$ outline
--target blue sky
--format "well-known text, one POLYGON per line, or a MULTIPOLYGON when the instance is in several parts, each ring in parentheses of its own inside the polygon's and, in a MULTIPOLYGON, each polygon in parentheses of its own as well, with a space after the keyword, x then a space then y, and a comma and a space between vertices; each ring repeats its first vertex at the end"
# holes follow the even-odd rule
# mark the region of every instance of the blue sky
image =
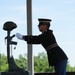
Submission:
MULTIPOLYGON (((65 52, 67 55, 69 59, 70 64, 73 66, 75 66, 75 58, 74 60, 75 54, 74 46, 75 44, 75 24, 74 26, 75 22, 74 23, 75 19, 75 0, 61 0, 63 1, 59 0, 32 0, 32 33, 33 35, 37 35, 40 34, 40 33, 37 26, 38 24, 38 18, 48 18, 52 19, 51 26, 51 28, 54 32, 54 34, 59 45, 65 52)), ((27 24, 26 17, 27 19, 26 13, 27 15, 26 8, 26 0, 0 0, 0 33, 1 31, 0 38, 1 43, 0 46, 0 52, 6 54, 7 54, 6 51, 6 46, 4 38, 6 37, 7 33, 7 32, 3 30, 3 24, 7 21, 12 21, 16 23, 17 24, 17 28, 12 31, 11 34, 12 35, 18 32, 22 34, 27 34, 27 24)), ((25 56, 23 55, 27 53, 27 43, 25 41, 19 40, 15 37, 13 40, 18 42, 17 47, 16 45, 16 50, 13 49, 13 55, 16 59, 17 58, 19 54, 23 54, 21 55, 25 56)), ((33 54, 36 55, 40 52, 44 52, 46 53, 44 49, 41 45, 33 45, 33 54)), ((14 45, 13 48, 15 47, 14 45)))

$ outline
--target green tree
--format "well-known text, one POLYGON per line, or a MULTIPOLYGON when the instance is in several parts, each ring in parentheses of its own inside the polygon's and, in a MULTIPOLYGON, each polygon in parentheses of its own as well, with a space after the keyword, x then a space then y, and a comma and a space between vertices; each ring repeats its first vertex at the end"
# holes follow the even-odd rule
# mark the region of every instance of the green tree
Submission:
MULTIPOLYGON (((27 59, 25 58, 21 55, 19 55, 19 59, 15 59, 15 63, 21 68, 24 68, 26 71, 28 68, 27 63, 27 59)), ((25 54, 25 56, 26 56, 26 55, 25 54)))
MULTIPOLYGON (((47 57, 45 53, 43 52, 41 53, 40 53, 36 56, 34 56, 34 72, 54 72, 54 67, 49 67, 47 57)), ((15 62, 17 65, 18 66, 21 68, 25 68, 23 69, 28 70, 28 65, 27 54, 23 55, 25 56, 19 55, 19 56, 18 60, 16 57, 15 62)), ((0 54, 0 70, 1 72, 9 70, 8 69, 7 58, 4 54, 0 54)), ((69 63, 69 62, 68 60, 67 69, 66 67, 67 72, 75 72, 75 65, 73 68, 69 63)))
MULTIPOLYGON (((37 72, 54 72, 54 67, 50 67, 49 69, 47 57, 45 53, 43 52, 41 53, 39 53, 38 56, 34 56, 34 71, 37 72)), ((68 72, 75 72, 75 66, 73 67, 69 64, 69 60, 66 68, 67 73, 68 72)))
POLYGON ((3 54, 1 55, 0 53, 0 71, 7 71, 8 69, 7 59, 5 55, 3 54))
POLYGON ((73 67, 70 66, 69 62, 68 62, 66 70, 68 72, 75 72, 75 66, 73 67))
POLYGON ((41 53, 39 53, 38 56, 34 56, 34 71, 37 72, 54 72, 54 67, 51 67, 49 68, 47 57, 45 53, 43 52, 41 53))

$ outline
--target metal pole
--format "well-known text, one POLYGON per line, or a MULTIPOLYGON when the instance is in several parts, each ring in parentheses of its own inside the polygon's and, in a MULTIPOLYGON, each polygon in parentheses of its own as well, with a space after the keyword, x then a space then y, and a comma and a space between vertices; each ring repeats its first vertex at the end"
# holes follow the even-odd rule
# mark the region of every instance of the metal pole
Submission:
MULTIPOLYGON (((27 33, 28 35, 32 35, 32 0, 27 0, 27 33)), ((28 44, 28 70, 30 71, 30 75, 34 75, 33 70, 34 69, 33 66, 34 66, 33 63, 33 58, 32 45, 30 44, 28 44)))

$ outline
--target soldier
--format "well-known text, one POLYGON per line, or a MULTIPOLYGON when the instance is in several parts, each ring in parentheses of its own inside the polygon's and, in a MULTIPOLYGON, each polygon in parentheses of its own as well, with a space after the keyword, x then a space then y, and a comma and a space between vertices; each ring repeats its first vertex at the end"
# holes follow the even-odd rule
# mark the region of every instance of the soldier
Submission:
POLYGON ((16 33, 16 37, 21 40, 25 40, 28 44, 41 44, 45 49, 47 53, 49 66, 54 66, 55 71, 56 75, 66 75, 66 67, 68 58, 64 51, 60 48, 56 41, 55 37, 53 33, 53 30, 49 29, 50 27, 50 25, 51 19, 40 19, 42 18, 38 19, 39 23, 38 27, 40 32, 42 32, 42 34, 34 36, 33 35, 29 35, 25 36, 26 35, 21 35, 20 33, 16 33))

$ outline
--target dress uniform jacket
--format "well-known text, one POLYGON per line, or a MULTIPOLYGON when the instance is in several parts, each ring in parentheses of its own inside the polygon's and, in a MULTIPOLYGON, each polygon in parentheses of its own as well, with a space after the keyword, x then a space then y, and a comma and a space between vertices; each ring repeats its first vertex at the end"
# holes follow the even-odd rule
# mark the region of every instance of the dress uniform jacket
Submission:
POLYGON ((28 44, 41 44, 45 49, 47 53, 48 58, 49 66, 53 66, 62 60, 67 59, 68 59, 66 55, 63 50, 59 47, 53 34, 53 31, 51 30, 47 30, 45 31, 41 34, 37 36, 30 36, 32 35, 27 36, 23 36, 23 38, 26 42, 27 41, 28 44))

